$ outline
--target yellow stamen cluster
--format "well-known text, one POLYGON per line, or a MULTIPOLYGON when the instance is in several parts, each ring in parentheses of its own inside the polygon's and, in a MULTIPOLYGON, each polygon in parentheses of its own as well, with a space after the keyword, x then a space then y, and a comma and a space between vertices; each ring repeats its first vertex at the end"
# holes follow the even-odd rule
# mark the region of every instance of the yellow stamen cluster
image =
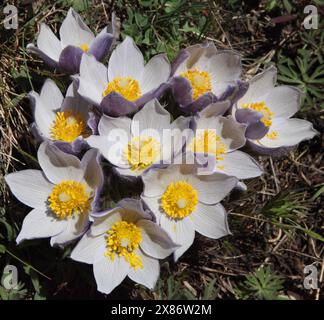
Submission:
POLYGON ((277 131, 274 131, 270 132, 266 134, 267 138, 269 138, 271 140, 276 140, 278 136, 278 132, 277 131))
POLYGON ((211 129, 207 129, 203 130, 198 130, 196 135, 194 139, 192 141, 189 146, 189 148, 192 152, 201 153, 207 153, 215 155, 217 161, 218 160, 223 160, 223 154, 226 153, 227 149, 226 145, 222 142, 222 138, 218 135, 217 135, 215 130, 211 129))
POLYGON ((71 142, 75 140, 79 136, 86 132, 86 124, 84 120, 80 114, 76 112, 69 110, 61 112, 57 112, 56 117, 53 123, 51 130, 51 138, 55 140, 59 140, 67 142, 71 142))
POLYGON ((70 218, 74 214, 81 214, 88 213, 91 208, 91 194, 87 192, 85 183, 78 182, 71 180, 65 180, 54 186, 51 193, 48 198, 49 206, 55 215, 60 219, 70 218))
POLYGON ((179 75, 185 78, 190 82, 192 89, 192 97, 194 100, 198 98, 202 95, 212 90, 211 79, 211 77, 209 73, 205 71, 201 71, 197 69, 190 69, 185 72, 184 72, 179 75))
POLYGON ((108 83, 107 88, 103 91, 102 95, 105 96, 112 92, 116 92, 123 96, 126 99, 130 101, 134 101, 141 97, 142 94, 141 91, 138 81, 131 77, 117 77, 108 83))
POLYGON ((106 244, 107 250, 105 256, 110 258, 113 262, 117 254, 120 257, 124 257, 127 262, 135 269, 144 268, 141 257, 134 252, 139 246, 142 241, 142 236, 140 228, 133 223, 124 221, 117 221, 107 232, 106 244))
POLYGON ((144 170, 153 164, 157 160, 160 155, 160 142, 153 137, 145 137, 138 136, 133 138, 132 139, 124 150, 124 154, 128 162, 131 166, 131 170, 138 171, 144 170))
POLYGON ((242 108, 245 108, 252 109, 259 112, 263 114, 263 117, 261 118, 261 122, 263 122, 265 126, 270 127, 272 124, 272 118, 274 114, 273 113, 266 105, 265 102, 257 102, 253 103, 246 103, 242 105, 242 108))
POLYGON ((90 49, 88 44, 84 43, 79 46, 84 52, 88 52, 89 50, 90 49))
POLYGON ((192 213, 195 209, 198 203, 198 193, 196 189, 194 189, 192 185, 185 181, 179 181, 170 183, 161 198, 161 207, 165 213, 169 216, 174 219, 182 219, 186 217, 192 213))

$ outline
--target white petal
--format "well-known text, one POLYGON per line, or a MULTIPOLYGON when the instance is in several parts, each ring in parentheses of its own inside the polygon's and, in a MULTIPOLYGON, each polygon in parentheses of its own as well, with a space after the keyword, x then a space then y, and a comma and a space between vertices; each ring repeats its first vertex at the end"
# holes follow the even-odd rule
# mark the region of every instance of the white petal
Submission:
POLYGON ((59 245, 60 246, 64 245, 80 237, 86 232, 88 227, 90 223, 89 220, 89 216, 88 214, 85 214, 81 215, 75 215, 67 220, 66 226, 62 232, 52 237, 50 242, 51 246, 59 245))
POLYGON ((154 197, 161 196, 165 191, 168 185, 172 182, 183 179, 183 177, 180 172, 180 165, 171 165, 164 169, 152 169, 144 173, 142 177, 144 184, 144 195, 148 197, 154 197))
POLYGON ((126 137, 125 142, 129 142, 128 141, 130 137, 131 125, 131 119, 127 117, 120 117, 116 118, 105 115, 103 115, 100 120, 100 121, 98 125, 98 130, 100 135, 109 137, 111 134, 111 140, 115 138, 113 130, 118 130, 122 131, 120 135, 122 137, 126 137))
POLYGON ((165 231, 161 229, 158 225, 148 220, 141 219, 143 220, 138 221, 136 225, 141 228, 142 232, 142 241, 140 245, 141 249, 147 254, 152 257, 159 259, 163 259, 170 255, 177 247, 165 231))
POLYGON ((103 234, 109 230, 112 226, 112 225, 118 221, 121 221, 123 217, 122 215, 123 211, 120 207, 116 207, 107 212, 107 214, 103 214, 103 216, 99 217, 97 217, 93 216, 94 220, 90 230, 92 236, 98 236, 103 234))
POLYGON ((203 175, 191 176, 189 181, 198 192, 198 197, 199 201, 208 204, 215 204, 219 202, 234 188, 238 181, 238 179, 234 177, 229 177, 223 174, 215 173, 211 175, 203 175))
POLYGON ((65 153, 53 145, 52 145, 47 142, 43 142, 40 146, 38 150, 38 160, 40 165, 46 176, 49 180, 55 184, 59 183, 63 180, 69 180, 80 181, 83 177, 84 173, 81 167, 80 161, 77 157, 70 154, 65 153))
POLYGON ((292 116, 299 110, 301 102, 301 92, 298 88, 287 86, 280 86, 270 89, 268 94, 266 100, 265 98, 265 103, 270 109, 274 114, 273 117, 276 118, 284 118, 288 119, 292 116))
POLYGON ((141 197, 141 198, 155 217, 157 223, 159 223, 161 215, 164 214, 163 210, 161 210, 159 200, 160 202, 160 198, 158 197, 147 197, 142 194, 141 197))
POLYGON ((227 174, 227 175, 236 177, 239 179, 247 179, 260 176, 263 172, 257 162, 251 157, 247 154, 243 152, 239 151, 235 151, 233 152, 227 153, 223 155, 224 160, 218 161, 216 167, 216 171, 227 174))
POLYGON ((118 139, 114 142, 111 141, 113 140, 109 140, 107 136, 96 136, 92 135, 86 139, 87 143, 93 148, 97 148, 103 156, 106 159, 114 165, 123 168, 129 168, 130 166, 124 156, 124 151, 127 146, 127 143, 121 143, 118 139))
MULTIPOLYGON (((131 138, 131 119, 124 117, 115 118, 103 115, 101 118, 98 127, 98 129, 100 136, 104 136, 108 139, 106 140, 99 138, 92 138, 92 140, 97 140, 99 148, 102 153, 108 161, 117 166, 123 168, 131 168, 127 160, 124 155, 125 150, 131 138)), ((92 141, 89 142, 92 143, 92 141)))
POLYGON ((77 244, 71 253, 71 258, 76 261, 83 262, 89 264, 93 264, 95 260, 95 254, 98 249, 105 243, 105 239, 104 236, 93 236, 89 230, 81 239, 77 244))
POLYGON ((80 68, 79 86, 78 93, 85 98, 94 104, 99 106, 102 100, 103 96, 103 91, 105 90, 108 83, 107 72, 107 68, 101 63, 97 61, 93 55, 83 54, 81 59, 80 68))
POLYGON ((174 242, 180 246, 174 253, 174 258, 176 262, 180 256, 191 246, 194 240, 195 233, 194 228, 192 222, 188 217, 181 220, 177 220, 169 219, 164 213, 161 217, 160 222, 161 227, 166 231, 174 242))
POLYGON ((226 235, 230 233, 227 222, 227 216, 224 208, 221 204, 211 205, 207 205, 199 203, 196 210, 189 217, 193 223, 193 225, 196 231, 205 236, 210 238, 217 239, 226 235))
POLYGON ((140 86, 143 94, 148 92, 159 87, 159 85, 167 81, 170 75, 171 67, 166 55, 164 54, 160 54, 153 57, 146 65, 140 82, 140 86))
POLYGON ((273 148, 285 146, 285 147, 290 146, 294 146, 302 141, 310 139, 314 137, 318 133, 313 127, 312 123, 305 120, 293 118, 294 119, 282 119, 275 121, 274 120, 269 132, 276 131, 278 134, 277 138, 272 140, 266 136, 260 140, 260 144, 261 144, 267 147, 273 148))
POLYGON ((231 104, 232 103, 228 100, 224 100, 226 101, 221 101, 214 103, 211 104, 206 107, 201 111, 199 112, 199 116, 202 118, 209 118, 215 116, 223 115, 229 108, 231 104))
POLYGON ((29 169, 9 174, 5 178, 6 181, 11 191, 15 196, 18 200, 27 205, 34 208, 46 208, 46 204, 48 197, 51 192, 53 185, 45 178, 41 170, 35 170, 29 169))
POLYGON ((60 108, 63 101, 63 95, 58 87, 54 81, 50 79, 46 79, 43 86, 41 90, 40 97, 45 107, 51 110, 56 110, 60 108))
MULTIPOLYGON (((179 116, 178 118, 171 123, 171 139, 173 140, 170 140, 172 144, 171 149, 173 155, 176 156, 180 153, 181 153, 182 149, 186 142, 189 142, 192 137, 193 133, 193 131, 189 128, 191 119, 191 117, 187 117, 179 116)), ((164 152, 163 154, 163 159, 166 159, 164 152)))
POLYGON ((89 186, 93 189, 97 189, 102 187, 103 183, 103 179, 104 179, 102 170, 99 162, 99 158, 98 160, 99 154, 98 150, 92 149, 91 149, 86 152, 82 158, 81 163, 81 167, 83 168, 84 172, 84 178, 88 186, 89 186))
POLYGON ((131 279, 135 282, 141 284, 150 289, 154 288, 158 279, 160 271, 159 261, 153 258, 148 256, 143 252, 141 250, 137 250, 135 254, 139 255, 142 261, 144 267, 136 269, 132 268, 129 269, 128 276, 131 279))
POLYGON ((222 142, 225 143, 228 149, 227 151, 230 151, 235 150, 244 146, 246 141, 245 136, 245 131, 246 129, 245 125, 237 123, 232 116, 227 116, 229 117, 219 117, 218 120, 220 123, 222 128, 220 132, 219 133, 222 138, 222 142))
POLYGON ((129 265, 123 257, 119 257, 115 254, 115 258, 113 261, 108 257, 105 256, 106 248, 103 244, 96 252, 95 259, 93 266, 94 274, 97 285, 98 291, 108 294, 116 287, 122 282, 127 275, 129 270, 129 265))
POLYGON ((152 136, 159 140, 163 139, 161 135, 164 128, 165 129, 170 128, 170 116, 169 112, 164 109, 160 104, 157 99, 154 99, 145 104, 145 106, 138 112, 134 115, 131 126, 131 131, 133 136, 137 136, 141 135, 152 136))
POLYGON ((40 131, 47 139, 51 139, 51 128, 54 122, 56 113, 44 104, 43 101, 38 94, 39 93, 33 92, 29 92, 29 96, 32 100, 32 102, 34 106, 34 114, 35 122, 37 126, 40 131))
POLYGON ((63 100, 63 96, 60 90, 57 86, 54 81, 50 79, 46 79, 41 91, 40 95, 33 91, 29 93, 30 98, 34 100, 34 115, 37 126, 43 135, 47 138, 51 139, 51 130, 56 114, 56 110, 60 110, 63 100))
POLYGON ((108 70, 108 77, 110 81, 118 77, 131 77, 135 79, 141 79, 144 68, 144 59, 142 54, 136 45, 133 39, 127 36, 122 43, 120 43, 112 53, 109 61, 108 70))
MULTIPOLYGON (((118 202, 118 206, 126 210, 127 214, 128 212, 132 218, 133 217, 136 218, 132 220, 137 221, 141 219, 146 219, 150 220, 152 219, 152 215, 145 210, 142 202, 140 199, 128 198, 124 198, 118 202)), ((125 217, 129 220, 128 214, 125 217)))
POLYGON ((37 47, 42 51, 49 57, 55 61, 59 61, 59 57, 62 50, 61 44, 57 37, 56 37, 52 31, 47 25, 42 23, 40 26, 40 32, 37 39, 37 47))
POLYGON ((228 82, 233 81, 239 79, 241 72, 241 60, 239 55, 234 53, 230 51, 224 50, 225 51, 220 51, 209 59, 209 64, 207 70, 212 74, 213 78, 213 83, 217 83, 228 82))
POLYGON ((68 88, 66 94, 65 98, 63 101, 62 105, 61 110, 71 110, 79 113, 86 122, 89 118, 89 113, 90 105, 88 101, 87 101, 78 94, 78 86, 75 81, 73 81, 68 88))
POLYGON ((274 86, 276 81, 277 75, 277 69, 271 65, 271 67, 262 72, 263 73, 258 74, 249 81, 249 88, 245 95, 237 103, 239 108, 245 103, 259 102, 263 101, 263 99, 269 92, 274 86))
POLYGON ((60 37, 62 42, 63 48, 69 45, 78 46, 85 44, 90 45, 90 44, 94 38, 94 36, 90 29, 86 25, 82 20, 80 16, 71 8, 70 8, 66 17, 62 23, 60 30, 60 37))
POLYGON ((41 238, 45 238, 57 235, 59 233, 64 229, 66 224, 66 220, 59 220, 54 217, 51 213, 47 213, 44 209, 33 209, 25 218, 20 232, 16 240, 17 244, 25 240, 28 240, 41 238))

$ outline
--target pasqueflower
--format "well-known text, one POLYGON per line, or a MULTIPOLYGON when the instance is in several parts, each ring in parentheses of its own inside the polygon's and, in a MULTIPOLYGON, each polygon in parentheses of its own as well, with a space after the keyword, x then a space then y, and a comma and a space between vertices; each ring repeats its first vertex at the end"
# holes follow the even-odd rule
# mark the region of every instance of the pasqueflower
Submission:
POLYGON ((95 116, 90 110, 90 104, 82 98, 77 92, 76 84, 72 83, 69 87, 64 98, 54 81, 47 79, 44 84, 39 95, 34 91, 28 93, 34 110, 34 116, 35 122, 32 127, 34 133, 39 140, 51 140, 58 147, 65 152, 77 154, 87 145, 84 139, 85 138, 96 132, 97 127, 93 123, 95 116))
POLYGON ((227 215, 223 206, 219 203, 232 189, 237 184, 238 180, 234 177, 229 177, 223 174, 215 173, 211 175, 198 175, 196 165, 180 164, 173 164, 164 169, 160 168, 153 168, 143 174, 144 189, 142 198, 146 204, 155 216, 157 224, 161 226, 170 236, 173 241, 181 246, 175 250, 174 257, 176 261, 190 246, 193 242, 196 231, 205 236, 215 239, 222 237, 230 233, 227 222, 227 215))
POLYGON ((108 294, 123 281, 126 276, 134 281, 147 287, 153 289, 158 278, 160 269, 158 259, 164 259, 174 251, 177 246, 163 230, 156 224, 151 221, 151 216, 148 212, 144 211, 140 200, 130 199, 124 199, 119 202, 115 208, 92 217, 94 221, 90 229, 83 237, 71 253, 71 258, 77 261, 92 264, 98 290, 101 292, 108 294))
POLYGON ((201 110, 209 104, 222 100, 231 99, 233 102, 243 95, 247 88, 247 84, 240 80, 241 70, 241 60, 239 55, 229 50, 218 51, 212 42, 202 45, 194 45, 182 50, 174 62, 172 68, 172 89, 174 97, 184 111, 189 112, 196 112, 201 110))
POLYGON ((221 116, 217 116, 218 110, 222 108, 216 105, 221 103, 217 103, 207 107, 196 115, 193 122, 194 134, 187 142, 187 151, 200 156, 200 160, 206 154, 205 160, 213 162, 208 165, 212 172, 220 172, 228 175, 237 177, 239 179, 245 179, 260 176, 262 171, 256 161, 247 154, 237 150, 244 146, 246 141, 245 134, 246 128, 244 124, 237 123, 231 116, 225 117, 221 116))
POLYGON ((62 245, 79 237, 85 232, 89 224, 89 215, 96 207, 98 197, 103 181, 103 176, 101 168, 99 164, 99 156, 97 151, 93 149, 86 152, 81 161, 76 157, 70 154, 66 154, 48 142, 43 142, 38 149, 38 161, 42 170, 36 170, 30 169, 8 174, 5 179, 11 191, 20 201, 33 209, 25 218, 20 232, 16 240, 18 244, 24 240, 51 237, 50 241, 51 245, 62 245))
POLYGON ((62 23, 59 31, 60 37, 60 41, 55 35, 49 27, 43 23, 40 26, 40 31, 37 40, 37 47, 31 43, 27 45, 27 49, 31 52, 37 55, 49 65, 69 74, 74 74, 78 73, 82 54, 86 52, 93 55, 97 60, 102 61, 107 54, 114 40, 119 35, 119 23, 114 14, 113 13, 111 26, 105 27, 96 37, 93 33, 74 10, 70 8, 66 17, 62 23))
POLYGON ((154 56, 145 66, 143 56, 133 40, 133 39, 127 36, 113 51, 108 64, 108 68, 96 60, 93 56, 86 54, 82 56, 80 68, 80 76, 76 77, 79 81, 79 93, 84 97, 101 109, 103 113, 112 116, 119 116, 133 114, 148 101, 156 97, 159 97, 168 86, 165 82, 169 79, 170 73, 170 64, 165 54, 161 54, 154 56))
POLYGON ((189 125, 189 118, 179 117, 172 124, 169 112, 164 109, 156 99, 150 101, 139 111, 134 115, 133 119, 126 117, 122 117, 116 118, 103 115, 98 126, 99 136, 93 135, 86 139, 88 144, 92 147, 98 148, 103 156, 114 165, 120 174, 130 176, 138 176, 154 165, 159 164, 167 164, 171 163, 173 157, 180 153, 185 142, 184 131, 189 125))
POLYGON ((246 135, 249 146, 254 150, 262 154, 278 154, 295 145, 304 140, 310 139, 314 137, 316 133, 311 123, 305 120, 294 118, 290 118, 300 109, 301 97, 301 93, 299 89, 289 86, 279 86, 275 87, 277 72, 276 67, 270 67, 260 74, 251 79, 248 90, 244 96, 239 100, 233 110, 233 114, 236 120, 247 125, 246 135))

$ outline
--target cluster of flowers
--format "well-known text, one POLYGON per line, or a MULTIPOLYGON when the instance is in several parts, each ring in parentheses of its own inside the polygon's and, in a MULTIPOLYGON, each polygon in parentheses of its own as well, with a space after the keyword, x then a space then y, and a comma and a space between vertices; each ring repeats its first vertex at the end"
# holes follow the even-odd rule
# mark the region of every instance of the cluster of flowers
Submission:
POLYGON ((71 259, 93 265, 98 291, 109 293, 127 277, 149 288, 153 288, 159 276, 159 260, 173 254, 175 261, 193 244, 196 231, 205 236, 216 239, 229 234, 226 212, 220 201, 235 187, 242 184, 241 180, 259 176, 263 173, 256 161, 246 153, 237 150, 246 145, 261 154, 278 154, 306 139, 312 138, 316 133, 311 124, 304 120, 290 118, 300 107, 300 91, 290 86, 276 86, 276 69, 271 67, 248 82, 242 81, 240 56, 232 51, 218 51, 212 43, 195 45, 182 50, 171 65, 164 54, 156 55, 145 65, 142 54, 132 39, 128 36, 112 51, 107 67, 100 62, 108 53, 119 34, 118 20, 113 15, 111 27, 105 28, 95 37, 76 12, 70 9, 60 28, 60 41, 46 25, 41 25, 36 47, 30 43, 27 48, 57 69, 71 75, 72 82, 64 96, 52 80, 46 80, 40 93, 33 92, 29 95, 33 105, 35 121, 32 128, 34 133, 41 141, 37 156, 41 170, 25 170, 7 175, 6 180, 12 192, 19 200, 33 209, 25 218, 16 243, 29 239, 50 237, 50 244, 61 246, 79 240, 71 253, 71 259), (124 198, 113 208, 102 210, 99 205, 100 195, 105 178, 101 166, 101 158, 107 159, 119 176, 128 176, 128 184, 134 179, 143 179, 144 189, 139 199, 124 198), (182 115, 171 121, 171 114, 157 101, 165 91, 171 91, 182 115))

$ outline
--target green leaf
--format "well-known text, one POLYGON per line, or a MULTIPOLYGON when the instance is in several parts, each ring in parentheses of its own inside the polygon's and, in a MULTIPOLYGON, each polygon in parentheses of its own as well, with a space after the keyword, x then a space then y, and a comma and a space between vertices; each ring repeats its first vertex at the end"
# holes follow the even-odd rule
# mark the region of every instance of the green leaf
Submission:
POLYGON ((283 3, 285 8, 290 15, 292 11, 292 6, 288 0, 284 0, 283 3))
POLYGON ((2 254, 6 252, 6 247, 4 245, 0 244, 0 254, 2 254))

